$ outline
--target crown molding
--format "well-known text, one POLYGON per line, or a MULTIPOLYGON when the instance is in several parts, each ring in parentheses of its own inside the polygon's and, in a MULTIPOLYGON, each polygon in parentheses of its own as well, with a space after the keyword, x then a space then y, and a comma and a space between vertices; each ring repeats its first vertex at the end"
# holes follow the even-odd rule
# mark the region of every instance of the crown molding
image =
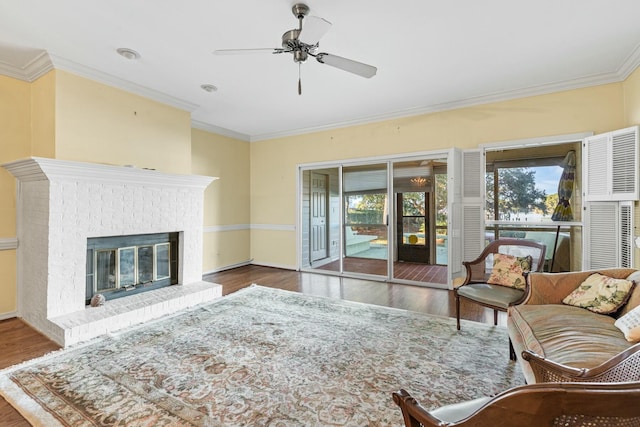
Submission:
POLYGON ((237 132, 224 128, 213 125, 205 122, 192 119, 191 123, 192 127, 205 131, 228 137, 236 139, 243 141, 250 142, 251 140, 249 135, 237 132))
POLYGON ((35 57, 24 66, 20 67, 0 60, 0 74, 31 83, 54 68, 47 51, 43 51, 35 57))
POLYGON ((618 70, 621 82, 622 81, 626 80, 637 67, 640 66, 640 43, 636 47, 629 55, 618 70))
MULTIPOLYGON (((640 43, 624 60, 616 71, 581 77, 581 78, 535 86, 462 99, 451 102, 405 109, 383 114, 368 116, 346 121, 279 132, 251 135, 238 132, 198 120, 191 120, 192 127, 243 141, 254 142, 325 131, 438 112, 527 97, 624 81, 640 66, 640 43)), ((104 72, 74 62, 56 55, 44 51, 22 68, 0 61, 0 74, 21 80, 31 82, 55 68, 66 71, 187 111, 191 113, 198 109, 199 105, 125 80, 104 72)))
POLYGON ((199 105, 167 94, 120 78, 87 66, 72 61, 54 54, 49 54, 54 68, 72 73, 113 87, 162 103, 172 106, 176 108, 192 112, 199 108, 199 105))
POLYGON ((640 64, 640 47, 624 61, 623 65, 615 72, 605 73, 564 81, 535 86, 509 91, 500 92, 443 103, 401 110, 389 113, 364 117, 357 119, 313 127, 303 128, 281 132, 253 135, 249 138, 251 142, 287 137, 348 127, 362 125, 432 113, 471 107, 486 104, 571 90, 606 84, 623 82, 640 64))

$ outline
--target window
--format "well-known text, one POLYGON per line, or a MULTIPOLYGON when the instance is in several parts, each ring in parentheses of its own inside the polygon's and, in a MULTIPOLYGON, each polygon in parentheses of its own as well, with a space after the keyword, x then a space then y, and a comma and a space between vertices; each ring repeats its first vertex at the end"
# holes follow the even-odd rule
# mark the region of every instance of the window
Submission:
MULTIPOLYGON (((563 160, 562 158, 553 160, 554 165, 546 165, 551 159, 539 160, 543 165, 523 167, 516 161, 488 165, 486 176, 486 219, 502 221, 521 221, 538 222, 549 220, 558 201, 557 188, 563 169, 558 164, 563 160)), ((531 163, 530 159, 527 163, 531 163)))
POLYGON ((569 165, 577 166, 575 161, 580 158, 581 143, 575 142, 486 152, 485 242, 499 238, 518 238, 532 240, 544 243, 546 248, 544 271, 570 271, 580 265, 581 259, 575 255, 581 246, 580 220, 582 216, 580 191, 575 191, 576 167, 572 169, 569 165), (567 174, 563 183, 562 197, 568 197, 564 204, 560 204, 558 194, 559 185, 566 167, 567 174), (557 206, 563 206, 556 213, 556 219, 561 216, 561 220, 555 222, 552 218, 557 206))

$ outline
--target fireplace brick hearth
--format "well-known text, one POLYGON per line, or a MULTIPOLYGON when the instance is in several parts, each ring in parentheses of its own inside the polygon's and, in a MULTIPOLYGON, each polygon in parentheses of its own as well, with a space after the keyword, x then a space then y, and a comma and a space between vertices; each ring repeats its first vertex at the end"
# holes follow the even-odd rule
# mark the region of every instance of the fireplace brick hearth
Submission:
POLYGON ((68 346, 104 333, 150 320, 193 305, 209 301, 222 295, 220 285, 202 282, 203 199, 205 188, 216 178, 193 175, 178 175, 149 170, 33 157, 2 165, 17 178, 18 284, 18 315, 60 345, 68 346), (179 253, 178 284, 107 302, 101 307, 92 308, 85 305, 87 238, 124 235, 179 232, 179 253))

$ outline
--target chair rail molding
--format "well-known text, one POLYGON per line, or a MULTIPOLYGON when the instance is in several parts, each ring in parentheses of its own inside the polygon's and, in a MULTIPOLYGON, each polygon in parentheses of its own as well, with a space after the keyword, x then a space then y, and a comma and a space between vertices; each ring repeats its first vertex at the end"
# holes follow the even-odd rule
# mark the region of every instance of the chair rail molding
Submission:
POLYGON ((13 237, 11 238, 0 238, 0 251, 7 250, 13 250, 17 249, 18 245, 18 241, 17 237, 13 237))

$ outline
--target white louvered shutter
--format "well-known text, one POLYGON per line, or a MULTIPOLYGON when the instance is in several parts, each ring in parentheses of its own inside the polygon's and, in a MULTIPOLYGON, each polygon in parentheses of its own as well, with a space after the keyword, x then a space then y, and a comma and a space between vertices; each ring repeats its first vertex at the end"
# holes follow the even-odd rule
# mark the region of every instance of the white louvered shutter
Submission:
POLYGON ((605 134, 603 135, 596 135, 585 139, 583 146, 583 160, 585 181, 584 186, 584 197, 585 201, 596 201, 609 200, 610 195, 609 188, 610 143, 609 135, 605 134))
POLYGON ((583 147, 584 200, 588 202, 593 201, 619 201, 638 200, 640 195, 639 174, 639 153, 638 126, 632 127, 585 138, 583 147))
POLYGON ((448 176, 448 209, 450 216, 448 226, 448 261, 449 279, 451 281, 462 274, 462 232, 463 228, 461 211, 462 207, 462 152, 458 149, 453 148, 450 152, 447 172, 448 176))
POLYGON ((611 189, 612 195, 615 200, 638 200, 638 126, 612 132, 611 141, 612 148, 611 189))
POLYGON ((481 252, 484 248, 484 217, 483 200, 485 179, 484 174, 485 167, 484 162, 484 154, 479 150, 465 150, 462 154, 462 207, 461 211, 463 247, 462 256, 463 261, 469 261, 475 259, 481 252))
POLYGON ((619 204, 616 202, 590 202, 586 204, 585 217, 586 226, 585 231, 584 259, 586 269, 596 269, 613 268, 619 265, 619 210, 619 204))
POLYGON ((633 239, 634 241, 634 207, 633 202, 627 201, 623 202, 620 202, 619 213, 619 234, 620 240, 619 245, 620 257, 620 267, 629 268, 634 268, 633 239))

